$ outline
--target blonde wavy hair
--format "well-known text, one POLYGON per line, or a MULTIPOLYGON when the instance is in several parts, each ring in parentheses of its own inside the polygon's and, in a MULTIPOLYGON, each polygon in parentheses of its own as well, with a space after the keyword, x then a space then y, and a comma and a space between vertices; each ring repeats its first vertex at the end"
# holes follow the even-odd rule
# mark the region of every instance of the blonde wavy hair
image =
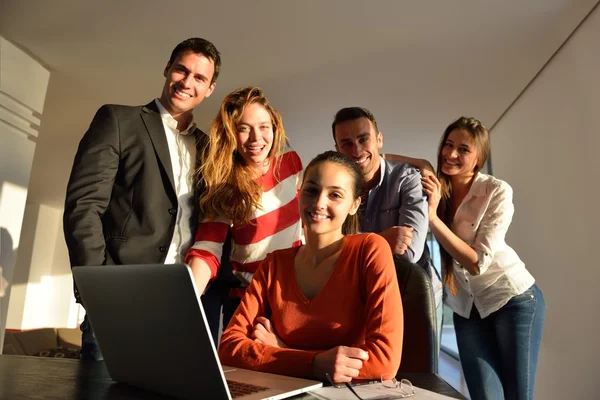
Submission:
POLYGON ((261 206, 262 187, 254 181, 254 171, 246 164, 237 150, 237 141, 236 137, 237 127, 246 107, 250 104, 258 104, 265 108, 270 115, 273 128, 273 139, 272 146, 266 161, 270 164, 275 162, 274 171, 277 180, 281 155, 285 152, 287 145, 287 139, 280 114, 271 105, 261 88, 249 86, 237 89, 224 98, 219 111, 208 132, 209 141, 200 156, 200 166, 197 170, 202 191, 199 202, 202 218, 213 219, 219 216, 224 216, 231 220, 237 225, 250 223, 254 210, 261 206))
MULTIPOLYGON (((490 142, 488 130, 479 120, 463 116, 458 119, 449 125, 444 132, 438 149, 437 164, 437 176, 441 184, 441 197, 439 205, 437 209, 437 214, 447 227, 451 227, 455 212, 452 206, 452 188, 450 176, 442 172, 441 167, 443 162, 442 157, 442 151, 449 135, 455 130, 463 130, 471 134, 475 144, 475 148, 477 152, 477 162, 473 171, 475 174, 482 170, 489 156, 490 150, 490 142)), ((455 295, 457 294, 457 288, 453 273, 453 261, 451 256, 444 248, 440 246, 440 250, 442 262, 442 272, 444 285, 448 285, 450 292, 455 295)))

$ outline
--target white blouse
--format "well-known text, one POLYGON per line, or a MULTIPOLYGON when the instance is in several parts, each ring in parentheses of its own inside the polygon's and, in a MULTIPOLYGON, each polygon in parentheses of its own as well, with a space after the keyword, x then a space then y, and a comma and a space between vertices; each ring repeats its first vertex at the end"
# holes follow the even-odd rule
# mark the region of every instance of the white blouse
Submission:
POLYGON ((512 201, 512 189, 508 183, 485 174, 478 173, 468 193, 457 210, 452 225, 452 231, 477 252, 480 275, 474 277, 454 259, 453 272, 458 291, 456 297, 446 288, 446 304, 459 315, 469 319, 474 302, 481 317, 486 317, 499 309, 513 297, 522 293, 532 286, 535 280, 513 249, 506 244, 505 236, 514 214, 514 207, 512 201))

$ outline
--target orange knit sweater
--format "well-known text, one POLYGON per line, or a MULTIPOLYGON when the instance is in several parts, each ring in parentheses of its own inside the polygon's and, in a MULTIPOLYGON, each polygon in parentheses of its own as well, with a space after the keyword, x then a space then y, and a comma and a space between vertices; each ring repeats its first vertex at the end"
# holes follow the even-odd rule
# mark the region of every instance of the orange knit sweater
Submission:
POLYGON ((260 371, 307 378, 312 377, 312 364, 314 355, 340 345, 358 347, 369 353, 369 360, 363 363, 358 379, 379 379, 383 373, 395 373, 400 365, 403 335, 403 309, 392 256, 389 245, 383 238, 375 234, 347 235, 329 280, 311 301, 304 296, 296 279, 294 259, 299 247, 281 250, 269 254, 258 270, 221 340, 219 352, 221 364, 260 371), (268 317, 278 335, 289 347, 283 349, 254 342, 251 336, 255 319, 260 316, 268 317))

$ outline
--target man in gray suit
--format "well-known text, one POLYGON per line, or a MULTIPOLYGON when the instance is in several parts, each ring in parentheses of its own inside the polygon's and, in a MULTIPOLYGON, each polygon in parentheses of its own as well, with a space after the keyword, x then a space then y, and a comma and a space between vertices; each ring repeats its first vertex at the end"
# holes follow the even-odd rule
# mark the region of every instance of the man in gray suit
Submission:
MULTIPOLYGON (((195 173, 197 157, 207 138, 193 123, 192 110, 213 93, 221 64, 220 54, 214 45, 205 39, 192 38, 182 42, 175 47, 164 70, 165 82, 160 97, 143 106, 104 105, 98 111, 78 147, 67 188, 64 216, 64 232, 72 266, 116 264, 180 263, 192 242, 197 220, 196 209, 197 195, 195 173)), ((83 359, 102 359, 87 316, 82 324, 82 347, 81 354, 83 359)), ((80 301, 75 287, 76 300, 80 301)))

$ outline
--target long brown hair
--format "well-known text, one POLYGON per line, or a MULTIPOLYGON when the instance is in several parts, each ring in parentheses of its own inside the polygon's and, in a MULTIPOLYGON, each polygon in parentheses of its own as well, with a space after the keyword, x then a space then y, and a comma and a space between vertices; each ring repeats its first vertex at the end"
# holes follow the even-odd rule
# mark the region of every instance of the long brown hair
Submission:
MULTIPOLYGON (((353 200, 360 198, 360 196, 363 184, 363 177, 362 172, 356 163, 350 158, 342 153, 335 151, 327 151, 318 155, 310 161, 305 170, 303 177, 303 185, 309 169, 325 162, 330 162, 344 167, 353 179, 352 192, 353 200)), ((359 232, 359 227, 358 212, 352 215, 348 214, 342 226, 342 235, 355 234, 359 232)))
MULTIPOLYGON (((463 130, 471 134, 474 141, 477 154, 477 162, 474 168, 475 174, 482 170, 486 162, 490 152, 490 142, 488 130, 480 121, 474 118, 461 117, 448 126, 444 132, 438 149, 437 164, 437 176, 441 184, 441 197, 439 205, 437 209, 437 214, 440 218, 448 227, 452 226, 455 211, 452 206, 452 189, 451 180, 449 176, 442 172, 441 166, 443 162, 442 157, 442 152, 449 135, 455 130, 463 130)), ((455 295, 457 294, 457 288, 453 273, 453 260, 449 253, 440 245, 440 250, 442 262, 442 272, 444 285, 448 285, 450 292, 455 295)))
POLYGON ((249 87, 239 88, 226 96, 222 103, 219 111, 208 133, 209 139, 206 147, 200 157, 201 162, 197 172, 200 177, 203 192, 200 197, 200 208, 202 216, 209 219, 222 215, 232 220, 234 224, 246 224, 250 223, 254 210, 260 206, 262 191, 261 186, 254 181, 254 171, 246 164, 237 150, 237 141, 236 137, 237 127, 246 107, 250 104, 258 104, 265 108, 270 115, 273 128, 273 138, 272 147, 267 157, 270 166, 275 161, 274 170, 276 179, 278 179, 278 172, 281 156, 286 150, 287 139, 280 114, 271 105, 260 87, 249 87))

